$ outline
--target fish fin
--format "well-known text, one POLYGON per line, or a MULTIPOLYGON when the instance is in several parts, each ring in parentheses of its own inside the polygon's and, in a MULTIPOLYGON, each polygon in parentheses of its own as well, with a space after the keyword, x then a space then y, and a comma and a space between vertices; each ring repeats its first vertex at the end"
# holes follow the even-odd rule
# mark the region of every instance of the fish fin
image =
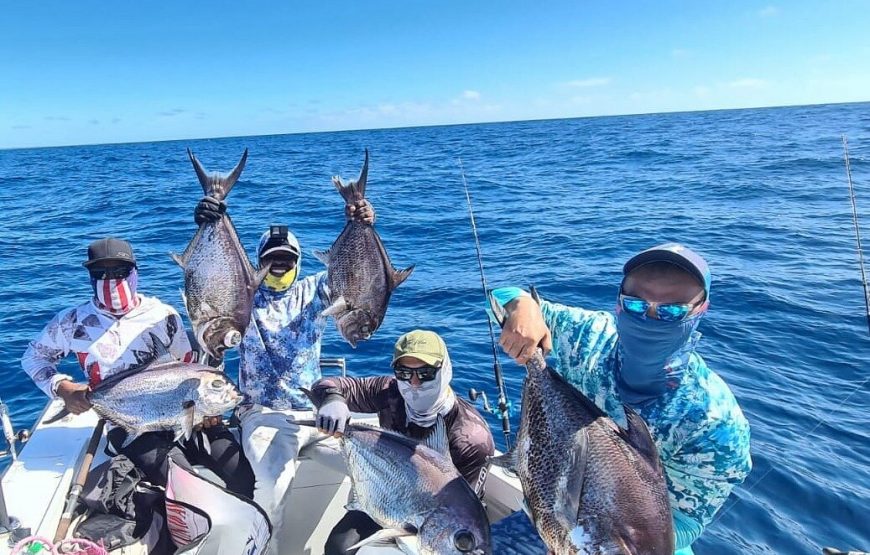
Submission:
POLYGON ((629 406, 624 405, 627 423, 627 429, 624 430, 620 429, 620 435, 630 444, 645 456, 649 462, 653 463, 657 468, 661 466, 661 463, 657 453, 657 448, 649 430, 643 418, 629 406))
POLYGON ((169 351, 169 347, 170 343, 163 343, 154 333, 149 332, 151 343, 151 349, 156 358, 149 362, 149 366, 174 361, 176 360, 169 351))
POLYGON ((63 406, 59 412, 47 420, 43 421, 43 424, 51 424, 57 422, 72 413, 63 406))
POLYGON ((365 194, 369 159, 368 148, 365 151, 365 159, 364 164, 358 179, 346 183, 340 176, 334 176, 332 179, 333 184, 340 193, 346 204, 353 204, 357 201, 365 198, 365 194))
POLYGON ((412 265, 407 268, 400 270, 393 269, 390 273, 390 289, 393 290, 397 288, 400 285, 410 276, 414 269, 416 265, 412 265))
POLYGON ((514 473, 517 473, 517 463, 518 463, 516 446, 513 446, 509 451, 501 455, 487 458, 487 461, 491 464, 495 466, 504 468, 514 473))
POLYGON ((335 317, 337 313, 338 314, 346 311, 350 308, 346 300, 343 296, 339 296, 333 303, 322 312, 322 316, 331 316, 335 317))
POLYGON ((413 536, 417 532, 412 532, 406 529, 382 529, 367 538, 366 538, 348 548, 348 550, 358 549, 363 546, 373 544, 389 543, 398 538, 402 537, 413 536))
POLYGON ((183 404, 184 410, 180 421, 181 429, 176 434, 175 441, 177 441, 183 437, 185 440, 189 440, 192 435, 195 424, 195 405, 194 401, 188 401, 183 404))
POLYGON ((254 277, 253 289, 256 290, 261 284, 269 272, 271 268, 271 261, 263 268, 258 269, 254 277))
POLYGON ((203 190, 206 195, 211 196, 219 200, 226 198, 238 179, 245 165, 248 154, 248 149, 246 148, 240 160, 236 166, 228 175, 224 176, 217 174, 208 175, 208 173, 190 149, 187 149, 188 154, 203 190))
POLYGON ((306 397, 314 404, 314 397, 312 391, 304 387, 299 388, 306 397))
POLYGON ((348 511, 361 511, 365 512, 364 509, 359 500, 355 487, 351 487, 348 502, 344 508, 348 511))
POLYGON ((314 250, 313 251, 314 256, 322 263, 328 267, 329 262, 330 254, 331 249, 326 251, 314 250))
POLYGON ((539 305, 541 305, 542 301, 542 299, 539 294, 535 286, 530 284, 529 288, 532 299, 539 305))
POLYGON ((450 459, 449 442, 444 418, 439 414, 434 425, 423 442, 424 445, 440 453, 450 459))
POLYGON ((176 262, 182 269, 185 269, 186 264, 182 257, 177 254, 173 252, 170 252, 169 254, 172 260, 176 262))
POLYGON ((575 398, 580 405, 594 418, 604 417, 610 424, 619 429, 608 415, 590 399, 572 385, 563 377, 548 365, 547 369, 552 379, 560 382, 568 388, 569 394, 575 398))
POLYGON ((585 473, 588 457, 588 437, 586 429, 582 429, 575 435, 576 441, 575 448, 568 453, 568 465, 564 492, 562 492, 561 508, 567 522, 576 522, 579 515, 585 478, 585 473))
POLYGON ((505 310, 490 291, 489 298, 490 308, 493 316, 496 321, 500 327, 503 327, 507 319, 507 314, 505 310))

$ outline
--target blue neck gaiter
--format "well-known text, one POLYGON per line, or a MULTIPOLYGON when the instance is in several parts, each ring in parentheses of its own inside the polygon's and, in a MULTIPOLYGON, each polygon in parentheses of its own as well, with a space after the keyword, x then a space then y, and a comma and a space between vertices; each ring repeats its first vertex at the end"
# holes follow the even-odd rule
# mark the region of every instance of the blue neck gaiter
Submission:
POLYGON ((669 322, 650 318, 642 319, 620 310, 616 316, 616 322, 619 345, 619 361, 616 374, 616 385, 622 400, 631 405, 638 405, 660 396, 666 391, 668 381, 680 378, 684 368, 665 369, 665 365, 692 337, 700 320, 700 314, 677 322, 669 322))

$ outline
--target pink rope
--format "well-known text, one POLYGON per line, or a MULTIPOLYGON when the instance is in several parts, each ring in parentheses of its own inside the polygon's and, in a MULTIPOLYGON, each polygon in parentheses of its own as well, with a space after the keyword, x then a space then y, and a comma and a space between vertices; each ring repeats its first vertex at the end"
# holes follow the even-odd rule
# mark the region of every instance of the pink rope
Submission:
POLYGON ((31 536, 18 542, 12 550, 10 555, 40 555, 46 553, 53 555, 108 555, 107 551, 104 547, 101 540, 99 544, 80 538, 63 540, 54 545, 51 541, 43 537, 37 536, 31 536), (39 550, 34 550, 34 544, 40 544, 39 550))

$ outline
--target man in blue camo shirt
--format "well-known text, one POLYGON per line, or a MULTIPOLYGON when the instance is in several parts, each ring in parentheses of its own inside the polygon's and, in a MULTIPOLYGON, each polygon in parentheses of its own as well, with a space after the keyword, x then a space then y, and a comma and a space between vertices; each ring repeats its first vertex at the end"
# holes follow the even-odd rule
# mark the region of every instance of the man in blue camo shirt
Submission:
POLYGON ((736 485, 742 483, 751 469, 749 425, 727 384, 706 365, 695 349, 700 336, 696 326, 709 307, 711 274, 704 259, 686 246, 669 243, 641 252, 626 262, 615 315, 542 301, 540 308, 527 293, 511 286, 493 291, 493 296, 509 313, 499 341, 504 350, 520 364, 525 364, 538 345, 555 357, 557 372, 625 427, 624 402, 644 417, 655 441, 666 472, 678 555, 691 555, 691 545, 711 521, 736 485))

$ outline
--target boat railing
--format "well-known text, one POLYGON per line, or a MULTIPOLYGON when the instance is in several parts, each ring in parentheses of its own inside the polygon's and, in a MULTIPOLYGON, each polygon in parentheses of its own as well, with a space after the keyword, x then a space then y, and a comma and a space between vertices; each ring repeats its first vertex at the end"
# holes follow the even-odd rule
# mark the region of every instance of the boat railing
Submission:
POLYGON ((334 358, 320 358, 320 365, 321 369, 326 368, 339 368, 341 372, 341 377, 346 377, 346 362, 344 357, 338 357, 334 358))

